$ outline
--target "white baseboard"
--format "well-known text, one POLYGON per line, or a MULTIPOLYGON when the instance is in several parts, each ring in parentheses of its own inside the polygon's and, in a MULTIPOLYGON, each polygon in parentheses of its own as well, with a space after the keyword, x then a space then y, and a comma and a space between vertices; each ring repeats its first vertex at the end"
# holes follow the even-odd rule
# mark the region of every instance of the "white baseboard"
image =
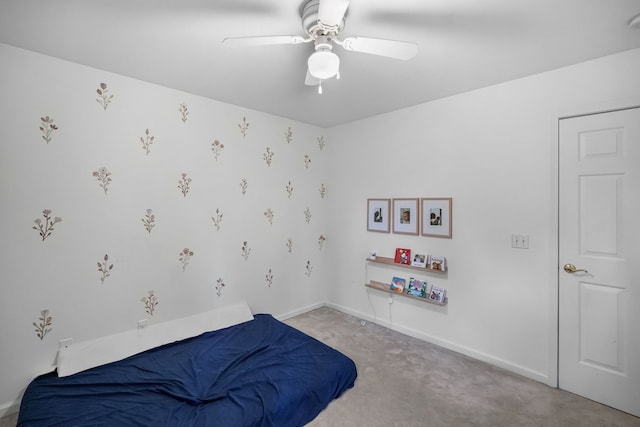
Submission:
POLYGON ((438 338, 410 328, 402 325, 392 323, 391 325, 379 318, 374 318, 372 315, 354 310, 350 308, 328 302, 327 301, 326 306, 361 319, 367 321, 375 323, 401 333, 442 347, 487 363, 536 381, 549 385, 549 380, 548 375, 513 363, 490 355, 456 343, 438 338))
POLYGON ((20 403, 19 401, 12 401, 14 402, 9 402, 2 404, 0 404, 0 418, 16 413, 19 411, 20 403))
POLYGON ((295 316, 320 308, 327 306, 329 306, 327 302, 322 301, 297 309, 285 313, 274 315, 275 318, 282 321, 295 316))

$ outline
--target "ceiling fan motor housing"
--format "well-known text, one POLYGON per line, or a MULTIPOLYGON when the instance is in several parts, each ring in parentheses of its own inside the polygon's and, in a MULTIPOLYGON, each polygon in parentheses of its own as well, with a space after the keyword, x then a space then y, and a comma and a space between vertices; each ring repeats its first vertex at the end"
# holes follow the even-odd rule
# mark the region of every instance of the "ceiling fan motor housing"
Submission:
POLYGON ((308 0, 301 5, 300 12, 303 30, 315 40, 317 36, 328 35, 337 35, 337 33, 343 29, 345 22, 345 17, 343 17, 339 25, 335 28, 327 27, 321 24, 318 18, 319 6, 320 0, 308 0))

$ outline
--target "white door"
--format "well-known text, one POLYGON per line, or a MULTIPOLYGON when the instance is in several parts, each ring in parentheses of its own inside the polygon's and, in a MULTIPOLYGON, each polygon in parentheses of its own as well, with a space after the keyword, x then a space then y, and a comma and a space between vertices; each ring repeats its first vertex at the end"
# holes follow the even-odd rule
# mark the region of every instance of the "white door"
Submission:
POLYGON ((630 109, 559 120, 559 350, 558 371, 560 388, 633 414, 640 417, 640 108, 630 109))

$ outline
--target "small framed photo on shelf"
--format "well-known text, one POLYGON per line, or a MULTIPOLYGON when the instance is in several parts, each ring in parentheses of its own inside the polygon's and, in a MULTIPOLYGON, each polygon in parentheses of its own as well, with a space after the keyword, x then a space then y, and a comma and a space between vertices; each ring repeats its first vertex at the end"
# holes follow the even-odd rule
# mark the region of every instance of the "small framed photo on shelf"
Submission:
POLYGON ((411 266, 420 267, 421 267, 425 268, 427 265, 429 257, 426 253, 421 254, 419 253, 415 253, 412 257, 411 266))
POLYGON ((432 286, 429 295, 428 299, 432 301, 440 304, 444 303, 446 290, 443 288, 433 285, 432 286))
POLYGON ((367 230, 370 231, 388 233, 390 232, 390 199, 367 199, 367 230))
POLYGON ((419 199, 415 198, 393 198, 393 233, 402 234, 418 235, 419 211, 419 199))
POLYGON ((421 209, 422 213, 421 220, 421 228, 423 236, 446 238, 452 238, 452 198, 421 198, 421 209))
POLYGON ((401 248, 397 248, 395 252, 394 262, 400 264, 410 265, 411 261, 411 250, 409 249, 401 248))

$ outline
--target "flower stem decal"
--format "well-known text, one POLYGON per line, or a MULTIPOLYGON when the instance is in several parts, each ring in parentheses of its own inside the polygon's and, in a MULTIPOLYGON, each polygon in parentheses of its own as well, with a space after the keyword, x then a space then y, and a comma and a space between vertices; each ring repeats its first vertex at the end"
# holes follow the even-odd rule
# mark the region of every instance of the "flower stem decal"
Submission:
POLYGON ((286 244, 287 249, 289 253, 292 253, 293 245, 293 240, 290 238, 288 238, 286 244))
POLYGON ((248 187, 248 182, 246 178, 242 178, 240 184, 241 190, 243 195, 245 195, 248 187))
POLYGON ((268 287, 271 287, 273 283, 273 276, 271 267, 268 271, 268 272, 266 275, 266 280, 268 287))
POLYGON ((326 194, 326 188, 324 184, 325 183, 321 184, 319 191, 322 199, 323 198, 324 198, 326 194))
POLYGON ((109 255, 105 254, 103 259, 103 263, 102 261, 97 262, 98 270, 102 275, 100 279, 103 284, 104 280, 108 277, 110 277, 110 273, 113 268, 113 264, 109 265, 108 264, 108 256, 109 255))
POLYGON ((189 263, 190 258, 195 253, 187 248, 185 248, 180 252, 179 257, 179 261, 182 265, 182 268, 183 272, 185 271, 187 266, 189 263))
POLYGON ((40 312, 39 323, 33 322, 33 326, 35 327, 35 332, 38 338, 42 341, 45 335, 46 335, 53 330, 49 327, 52 325, 52 316, 49 315, 49 310, 45 309, 40 312))
POLYGON ((221 297, 223 288, 225 287, 225 284, 223 278, 222 279, 221 277, 216 280, 216 293, 218 297, 221 297))
POLYGON ((308 277, 310 277, 313 269, 313 266, 312 266, 310 261, 308 260, 305 267, 305 275, 308 277))
POLYGON ((149 234, 153 228, 155 227, 155 216, 152 212, 152 209, 148 209, 147 208, 145 217, 141 219, 144 225, 149 234))
POLYGON ((307 154, 305 154, 304 158, 305 168, 307 168, 308 169, 311 163, 311 160, 309 155, 307 154))
POLYGON ((270 224, 271 225, 273 225, 274 213, 272 209, 268 207, 267 211, 264 212, 265 217, 266 217, 270 224))
POLYGON ((42 138, 46 141, 47 145, 51 140, 51 135, 54 130, 58 130, 58 126, 54 124, 54 120, 48 116, 40 117, 41 123, 39 129, 43 132, 42 138))
POLYGON ((143 146, 143 150, 144 148, 147 156, 150 152, 150 145, 154 143, 154 141, 155 137, 151 135, 149 130, 148 127, 145 131, 145 135, 139 138, 143 146))
POLYGON ((293 136, 292 129, 290 126, 286 132, 285 131, 285 136, 287 143, 291 143, 293 136))
POLYGON ((285 188, 288 194, 288 198, 290 199, 294 190, 293 185, 292 187, 291 181, 289 181, 285 188))
POLYGON ((190 184, 192 181, 192 179, 188 177, 186 173, 182 173, 181 175, 181 179, 178 180, 178 187, 181 191, 183 195, 183 197, 186 197, 187 193, 188 193, 190 188, 190 184))
POLYGON ((57 223, 61 222, 63 220, 59 217, 55 217, 51 220, 51 210, 45 209, 43 212, 43 216, 45 220, 44 225, 41 219, 38 218, 34 220, 35 225, 31 228, 38 230, 43 242, 54 230, 53 226, 57 223))
POLYGON ((310 210, 309 207, 307 207, 304 212, 305 216, 305 219, 307 223, 311 223, 310 222, 312 215, 310 210))
POLYGON ((96 177, 99 183, 105 194, 106 195, 108 190, 108 186, 111 182, 112 180, 110 176, 112 174, 104 167, 100 167, 97 171, 93 171, 92 176, 96 177))
POLYGON ((140 300, 145 306, 145 312, 152 316, 156 307, 158 304, 158 300, 154 293, 154 290, 150 290, 149 292, 148 290, 148 295, 140 300))
POLYGON ((320 151, 322 151, 324 148, 326 144, 324 137, 325 136, 321 136, 317 138, 318 143, 320 151))
POLYGON ((218 209, 216 209, 216 216, 210 218, 213 220, 214 224, 216 227, 217 231, 219 231, 221 226, 221 222, 223 218, 223 213, 218 209))
POLYGON ((326 240, 326 237, 322 235, 320 235, 318 241, 319 248, 321 251, 326 240))
POLYGON ((263 158, 269 167, 271 165, 274 154, 274 152, 268 147, 267 146, 265 153, 263 154, 263 158))
POLYGON ((96 92, 99 96, 96 100, 103 108, 105 111, 112 100, 114 95, 107 95, 108 90, 107 89, 107 85, 104 83, 100 83, 99 87, 96 92))
POLYGON ((246 137, 246 134, 249 127, 249 123, 247 122, 246 117, 243 117, 242 122, 243 123, 238 124, 238 126, 243 137, 243 138, 246 137))
POLYGON ((186 123, 187 119, 187 117, 189 114, 188 107, 186 103, 181 103, 179 108, 178 111, 179 111, 181 115, 181 120, 184 122, 182 123, 186 123))
POLYGON ((247 241, 244 241, 241 249, 243 258, 245 259, 245 261, 247 260, 251 251, 251 249, 248 245, 247 241))
POLYGON ((219 156, 221 153, 222 149, 224 149, 224 145, 219 141, 218 140, 214 140, 212 143, 212 152, 213 150, 215 160, 217 161, 219 156))

